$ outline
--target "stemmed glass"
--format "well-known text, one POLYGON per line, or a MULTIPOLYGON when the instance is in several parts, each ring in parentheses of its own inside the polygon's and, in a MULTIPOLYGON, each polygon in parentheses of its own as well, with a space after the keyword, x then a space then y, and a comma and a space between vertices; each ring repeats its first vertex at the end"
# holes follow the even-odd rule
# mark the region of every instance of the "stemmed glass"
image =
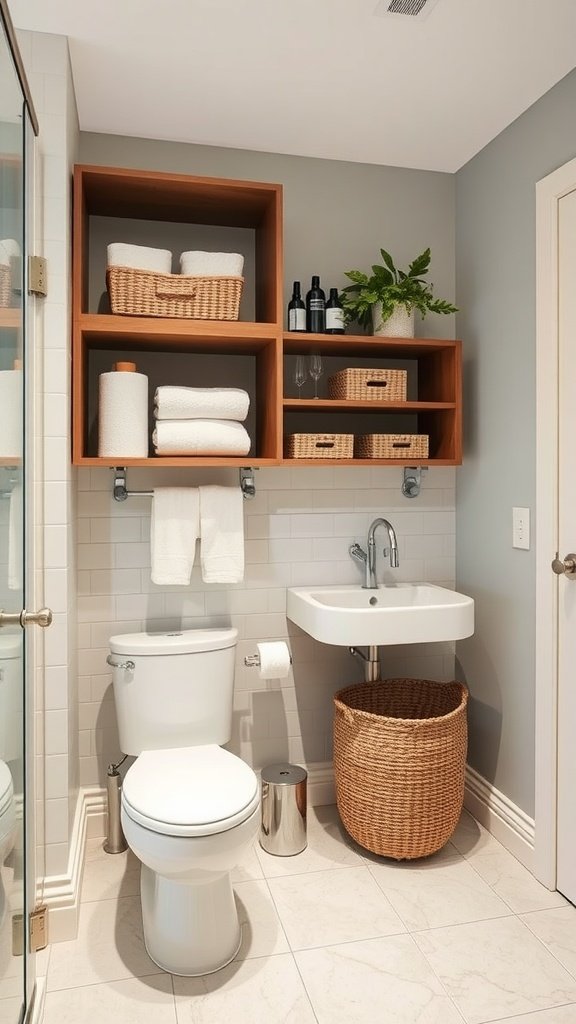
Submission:
POLYGON ((310 376, 313 378, 315 386, 315 391, 314 398, 318 400, 318 382, 323 372, 322 357, 318 354, 311 354, 309 362, 309 366, 310 376))
POLYGON ((301 389, 307 378, 307 373, 304 356, 300 355, 296 357, 294 373, 294 381, 298 389, 298 396, 300 399, 301 389))

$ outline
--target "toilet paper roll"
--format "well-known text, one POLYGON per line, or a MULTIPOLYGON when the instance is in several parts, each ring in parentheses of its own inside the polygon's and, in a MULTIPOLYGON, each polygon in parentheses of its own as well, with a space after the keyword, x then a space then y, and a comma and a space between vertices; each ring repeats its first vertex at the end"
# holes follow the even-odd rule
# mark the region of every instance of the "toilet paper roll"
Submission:
POLYGON ((0 457, 18 459, 22 454, 23 423, 22 418, 22 399, 23 377, 21 369, 0 371, 0 457))
POLYGON ((267 679, 273 678, 278 679, 284 678, 289 674, 291 661, 289 649, 284 641, 278 641, 274 642, 265 642, 256 644, 260 660, 259 671, 260 678, 267 679))
POLYGON ((120 372, 114 371, 99 375, 99 457, 115 457, 144 458, 148 456, 148 379, 146 375, 135 372, 120 372))

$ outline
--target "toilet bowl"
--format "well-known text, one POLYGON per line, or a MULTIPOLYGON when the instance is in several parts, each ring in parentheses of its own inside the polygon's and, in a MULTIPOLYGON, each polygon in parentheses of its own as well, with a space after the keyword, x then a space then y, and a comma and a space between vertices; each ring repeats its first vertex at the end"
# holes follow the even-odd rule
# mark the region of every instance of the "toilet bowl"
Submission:
POLYGON ((192 630, 174 634, 138 634, 112 638, 110 642, 120 739, 123 752, 139 755, 124 777, 120 813, 127 843, 141 862, 141 896, 145 945, 150 956, 161 968, 177 975, 194 976, 215 972, 231 961, 240 947, 241 931, 229 874, 255 839, 259 826, 260 791, 257 776, 245 762, 221 746, 230 736, 236 630, 192 630))
POLYGON ((259 785, 253 771, 237 757, 216 745, 143 752, 127 774, 122 793, 122 822, 127 843, 142 863, 141 894, 145 940, 149 956, 162 968, 176 974, 192 976, 214 972, 231 961, 239 949, 241 933, 229 874, 255 839, 259 824, 259 785))
MULTIPOLYGON (((6 763, 0 760, 0 867, 4 864, 7 858, 12 851, 15 843, 17 827, 16 822, 16 813, 12 775, 6 763)), ((7 900, 2 873, 0 869, 0 925, 2 924, 7 908, 7 900)))

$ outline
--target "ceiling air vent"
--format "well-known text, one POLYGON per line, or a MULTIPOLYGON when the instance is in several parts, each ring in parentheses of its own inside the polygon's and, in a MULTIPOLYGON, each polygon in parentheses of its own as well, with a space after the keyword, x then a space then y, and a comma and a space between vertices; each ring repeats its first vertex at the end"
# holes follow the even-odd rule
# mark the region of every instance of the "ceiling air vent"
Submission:
POLYGON ((416 18, 418 16, 421 20, 429 14, 439 0, 380 0, 374 12, 377 16, 384 16, 401 15, 416 18))
POLYGON ((402 15, 416 16, 420 13, 428 0, 391 0, 387 9, 389 13, 404 14, 402 15))

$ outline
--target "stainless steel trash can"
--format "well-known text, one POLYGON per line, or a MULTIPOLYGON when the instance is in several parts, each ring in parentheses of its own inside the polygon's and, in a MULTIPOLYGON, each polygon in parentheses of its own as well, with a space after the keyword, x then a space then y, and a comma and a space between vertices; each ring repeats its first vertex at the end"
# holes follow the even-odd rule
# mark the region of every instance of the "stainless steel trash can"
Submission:
POLYGON ((269 853, 279 856, 293 856, 303 851, 307 845, 307 771, 299 766, 285 763, 272 765, 262 770, 262 811, 260 841, 262 848, 269 853))

